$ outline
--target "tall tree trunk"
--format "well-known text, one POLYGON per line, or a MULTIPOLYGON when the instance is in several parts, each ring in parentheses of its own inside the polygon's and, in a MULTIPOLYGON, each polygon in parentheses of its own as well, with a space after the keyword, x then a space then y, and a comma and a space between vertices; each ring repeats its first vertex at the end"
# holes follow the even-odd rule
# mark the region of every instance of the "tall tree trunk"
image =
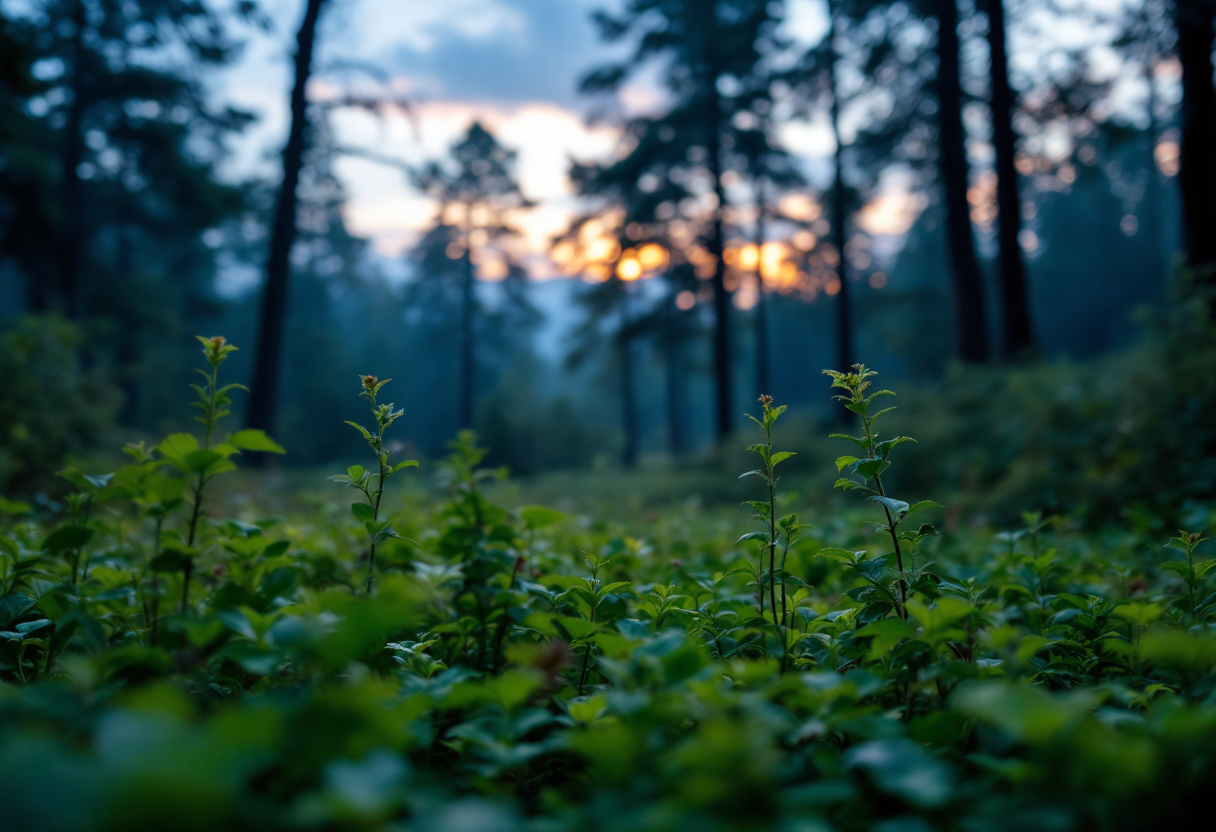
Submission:
POLYGON ((708 166, 717 203, 713 212, 711 235, 709 242, 710 252, 714 259, 714 273, 712 281, 715 324, 713 335, 713 347, 716 394, 715 401, 716 433, 719 440, 725 439, 731 432, 733 425, 731 346, 730 331, 730 298, 725 285, 726 267, 724 256, 724 231, 723 214, 726 202, 722 178, 720 130, 722 125, 721 99, 716 85, 717 73, 712 73, 708 82, 707 143, 708 166))
POLYGON ((668 450, 672 457, 680 456, 686 449, 684 422, 684 379, 682 331, 680 319, 681 314, 676 306, 677 287, 673 276, 668 275, 669 287, 663 320, 664 331, 666 405, 668 450))
MULTIPOLYGON (((838 55, 835 43, 838 3, 832 3, 830 28, 827 36, 830 50, 828 71, 831 88, 831 120, 834 142, 834 173, 831 203, 831 218, 830 223, 833 247, 837 250, 839 285, 835 308, 835 366, 840 371, 846 371, 854 364, 853 333, 853 324, 848 277, 848 261, 846 252, 847 234, 847 221, 846 190, 843 178, 843 143, 840 130, 840 118, 841 106, 836 70, 838 55)), ((842 418, 848 415, 848 410, 841 409, 842 418)))
POLYGON ((85 240, 82 191, 83 185, 79 172, 84 153, 84 141, 83 118, 88 105, 86 86, 84 31, 87 24, 85 7, 82 0, 77 0, 72 9, 73 32, 71 42, 71 80, 72 98, 69 105, 64 130, 61 164, 61 188, 62 238, 59 244, 59 297, 65 312, 71 319, 79 318, 82 311, 79 282, 80 262, 85 240))
POLYGON ((756 395, 771 395, 768 293, 765 286, 761 253, 765 241, 766 229, 765 225, 766 215, 765 195, 762 178, 757 178, 755 246, 757 251, 756 280, 757 301, 754 314, 755 370, 756 395))
POLYGON ((991 105, 997 186, 999 269, 1002 300, 1002 357, 1011 358, 1024 354, 1033 347, 1034 339, 1029 303, 1026 269, 1019 241, 1021 226, 1021 211, 1019 181, 1016 166, 1016 137, 1012 120, 1016 100, 1009 79, 1005 19, 1003 0, 987 0, 988 31, 987 38, 990 51, 991 105))
POLYGON ((1162 198, 1161 173, 1157 165, 1155 151, 1160 129, 1157 113, 1156 83, 1153 74, 1157 59, 1156 53, 1146 56, 1144 67, 1145 77, 1148 87, 1148 123, 1145 135, 1145 150, 1148 169, 1144 207, 1141 213, 1143 230, 1152 256, 1151 261, 1152 272, 1150 276, 1156 285, 1163 285, 1167 270, 1167 263, 1161 217, 1164 206, 1162 198))
POLYGON ((934 0, 938 23, 937 46, 938 64, 936 86, 939 108, 939 172, 942 180, 947 238, 953 282, 958 356, 965 362, 985 362, 989 356, 987 319, 981 273, 976 255, 967 196, 969 177, 962 112, 957 0, 934 0))
POLYGON ((474 326, 476 282, 475 268, 472 259, 471 245, 467 244, 463 263, 465 267, 462 284, 460 329, 458 425, 461 430, 472 429, 474 410, 475 352, 474 345, 474 326))
POLYGON ((633 468, 636 464, 638 453, 638 418, 634 386, 633 325, 630 307, 629 287, 622 282, 619 290, 621 294, 620 308, 621 312, 621 324, 618 335, 619 365, 619 388, 623 438, 621 463, 625 468, 633 468))
POLYGON ((306 88, 311 72, 317 24, 325 0, 307 0, 304 16, 297 37, 294 84, 290 102, 291 121, 288 138, 283 151, 283 178, 272 221, 270 248, 266 271, 267 277, 260 308, 258 337, 246 420, 249 427, 272 431, 277 417, 284 333, 291 264, 291 254, 297 234, 298 188, 306 141, 307 119, 306 88))
MULTIPOLYGON (((1211 292, 1216 285, 1216 90, 1213 85, 1212 51, 1214 42, 1213 5, 1209 0, 1175 0, 1175 21, 1178 37, 1178 54, 1182 68, 1181 135, 1180 165, 1178 179, 1181 196, 1183 245, 1187 264, 1194 272, 1194 278, 1211 292)), ((1211 298, 1213 315, 1216 316, 1216 293, 1211 298)))

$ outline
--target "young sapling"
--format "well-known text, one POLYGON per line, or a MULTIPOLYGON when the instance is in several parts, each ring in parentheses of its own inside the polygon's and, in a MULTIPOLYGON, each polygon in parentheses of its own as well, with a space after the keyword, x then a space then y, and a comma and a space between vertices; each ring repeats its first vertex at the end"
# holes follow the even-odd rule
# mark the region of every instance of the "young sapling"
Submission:
POLYGON ((389 464, 390 450, 385 447, 384 436, 386 429, 402 415, 403 409, 393 410, 393 403, 381 404, 376 401, 378 393, 391 379, 379 380, 375 375, 360 375, 362 389, 360 396, 368 399, 375 424, 374 432, 353 421, 346 422, 358 431, 367 441, 376 458, 377 471, 366 470, 360 465, 351 465, 346 474, 334 475, 331 479, 359 490, 366 501, 351 504, 352 515, 364 525, 368 542, 368 573, 365 594, 371 596, 375 573, 376 544, 387 538, 400 538, 387 521, 380 519, 381 505, 387 480, 401 470, 419 465, 417 460, 406 460, 394 465, 389 464))

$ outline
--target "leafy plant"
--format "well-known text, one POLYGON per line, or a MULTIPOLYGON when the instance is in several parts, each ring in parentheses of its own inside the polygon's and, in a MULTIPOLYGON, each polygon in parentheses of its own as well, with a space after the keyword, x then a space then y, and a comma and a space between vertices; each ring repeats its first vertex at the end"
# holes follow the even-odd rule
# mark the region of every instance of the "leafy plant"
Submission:
MULTIPOLYGON (((854 442, 865 456, 840 456, 835 462, 838 472, 859 473, 863 478, 862 482, 845 477, 837 480, 835 487, 850 491, 855 490, 868 493, 868 499, 881 506, 886 522, 881 528, 887 532, 892 544, 896 567, 894 582, 898 589, 894 604, 897 615, 906 621, 908 617, 906 605, 911 592, 929 564, 923 564, 920 570, 916 568, 913 554, 915 547, 923 537, 936 535, 933 525, 923 524, 915 531, 898 532, 898 527, 915 513, 940 505, 930 500, 923 500, 913 504, 890 497, 883 486, 882 475, 892 464, 892 452, 897 445, 914 440, 904 435, 881 441, 874 425, 879 418, 895 409, 891 407, 871 413, 871 405, 876 398, 896 395, 888 390, 880 390, 866 395, 875 372, 858 363, 851 372, 824 371, 832 380, 832 389, 842 389, 846 393, 833 397, 859 417, 863 433, 861 437, 832 433, 832 437, 854 442), (906 553, 908 557, 907 569, 904 562, 906 553)), ((885 563, 880 559, 870 563, 880 565, 885 563)))
POLYGON ((764 592, 767 584, 773 623, 781 635, 783 647, 782 660, 784 666, 787 641, 784 632, 790 612, 787 608, 789 583, 806 586, 801 580, 785 571, 790 546, 795 542, 800 531, 812 527, 808 524, 799 523, 795 513, 778 517, 776 488, 779 478, 776 474, 776 466, 795 455, 790 451, 775 451, 772 444, 772 429, 777 420, 786 409, 785 405, 774 407, 772 396, 762 395, 759 400, 761 407, 761 418, 749 417, 764 433, 764 442, 750 445, 747 449, 760 457, 764 467, 747 472, 739 477, 757 476, 763 479, 767 489, 767 500, 747 502, 757 512, 754 516, 764 528, 741 536, 737 542, 755 541, 759 543, 759 563, 751 573, 758 590, 760 619, 764 618, 764 592), (777 551, 779 547, 783 550, 780 569, 777 564, 777 551), (780 586, 780 616, 776 591, 778 582, 780 586), (766 552, 768 557, 768 572, 764 573, 764 561, 766 552))
POLYGON ((202 412, 194 419, 205 427, 202 443, 191 433, 174 433, 157 445, 161 463, 177 470, 186 478, 189 497, 189 517, 183 544, 159 555, 162 567, 166 560, 179 562, 183 575, 180 607, 183 614, 189 609, 190 583, 198 553, 196 545, 207 486, 217 476, 237 469, 231 458, 243 451, 264 452, 281 454, 285 451, 261 430, 246 429, 230 434, 223 443, 213 444, 215 430, 220 420, 231 413, 231 391, 247 389, 242 385, 233 383, 221 386, 218 382, 219 368, 236 348, 220 336, 205 338, 198 335, 209 368, 195 370, 204 377, 205 383, 191 385, 197 396, 194 406, 202 412))
POLYGON ((380 519, 381 505, 386 483, 391 476, 407 468, 418 467, 417 460, 406 460, 392 465, 388 464, 391 451, 384 443, 384 431, 403 414, 403 409, 394 411, 392 403, 378 404, 376 399, 380 390, 391 379, 380 380, 374 375, 364 375, 359 377, 363 388, 359 395, 369 400, 375 426, 374 433, 358 423, 348 421, 367 441, 377 460, 377 470, 369 471, 358 465, 350 466, 346 474, 334 475, 331 479, 359 490, 366 501, 351 504, 351 512, 364 526, 368 544, 368 574, 365 593, 370 596, 375 575, 376 545, 387 538, 401 538, 392 528, 389 521, 380 519))

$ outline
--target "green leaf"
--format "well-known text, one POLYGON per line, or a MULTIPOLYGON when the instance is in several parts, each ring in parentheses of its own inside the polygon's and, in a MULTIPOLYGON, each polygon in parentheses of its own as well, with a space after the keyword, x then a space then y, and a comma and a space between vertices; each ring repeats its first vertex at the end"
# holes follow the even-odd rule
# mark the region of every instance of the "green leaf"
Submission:
POLYGON ((200 446, 197 438, 191 434, 185 433, 176 433, 167 437, 157 446, 157 450, 167 459, 184 465, 186 456, 194 451, 198 450, 200 446))
POLYGON ((769 541, 769 533, 765 531, 754 531, 740 536, 736 542, 736 544, 748 541, 759 540, 768 543, 769 541))
POLYGON ((364 522, 372 521, 374 517, 374 511, 373 507, 365 503, 359 502, 351 504, 351 512, 357 521, 364 522))
POLYGON ((571 701, 568 706, 568 712, 571 718, 580 723, 591 723, 606 709, 606 698, 602 695, 598 695, 581 702, 571 701))
POLYGON ((771 448, 765 444, 752 444, 747 447, 748 450, 758 455, 768 463, 771 453, 771 448))
POLYGON ((838 472, 842 470, 846 467, 854 464, 860 461, 858 457, 846 455, 837 458, 835 462, 838 472))
POLYGON ((50 552, 58 552, 78 549, 87 544, 92 537, 93 533, 91 529, 77 525, 68 525, 59 528, 46 537, 42 545, 42 550, 50 552))
POLYGON ((373 437, 371 433, 365 428, 355 422, 347 420, 345 423, 353 427, 361 433, 366 440, 371 441, 373 437))
POLYGON ((566 519, 566 515, 558 510, 542 506, 527 506, 520 509, 519 514, 527 529, 534 531, 561 523, 566 519))
POLYGON ((365 471, 364 467, 358 464, 350 466, 347 470, 347 475, 351 481, 353 481, 357 483, 362 481, 362 478, 365 471))
POLYGON ((24 635, 30 633, 48 626, 53 622, 46 618, 34 621, 21 623, 16 625, 16 630, 24 635))
POLYGON ((394 473, 407 468, 415 468, 419 467, 419 462, 416 460, 406 460, 395 465, 391 468, 390 473, 394 473))
POLYGON ((922 500, 912 505, 907 512, 909 515, 921 510, 931 508, 943 508, 945 507, 931 500, 922 500))
POLYGON ((874 479, 882 474, 886 469, 890 467, 890 462, 886 460, 876 458, 864 460, 859 463, 856 468, 857 473, 861 474, 869 479, 874 479))
POLYGON ((624 589, 628 588, 632 591, 630 581, 618 581, 606 585, 598 590, 597 595, 603 597, 609 594, 622 591, 624 589))
POLYGON ((261 429, 243 429, 229 435, 227 442, 240 450, 281 454, 285 454, 285 449, 269 437, 261 429))
POLYGON ((769 463, 771 466, 775 466, 781 462, 796 455, 795 452, 782 451, 774 454, 770 458, 769 463))
POLYGON ((826 547, 819 550, 816 555, 847 563, 856 563, 858 554, 864 554, 864 552, 857 553, 837 547, 826 547))
POLYGON ((14 619, 18 618, 37 604, 37 600, 21 593, 13 592, 0 597, 0 627, 7 627, 14 619))
POLYGON ((185 467, 190 471, 197 474, 211 476, 230 471, 236 470, 236 465, 215 449, 199 449, 188 454, 184 459, 185 467))
POLYGON ((868 445, 864 439, 841 433, 834 433, 829 435, 829 438, 832 438, 848 440, 854 442, 864 450, 868 450, 868 445))
POLYGON ((1170 561, 1159 564, 1160 569, 1173 572, 1184 578, 1189 579, 1191 572, 1191 568, 1189 564, 1176 561, 1170 561))
POLYGON ((909 513, 909 506, 906 502, 879 495, 871 495, 868 499, 884 506, 896 515, 897 520, 909 513))

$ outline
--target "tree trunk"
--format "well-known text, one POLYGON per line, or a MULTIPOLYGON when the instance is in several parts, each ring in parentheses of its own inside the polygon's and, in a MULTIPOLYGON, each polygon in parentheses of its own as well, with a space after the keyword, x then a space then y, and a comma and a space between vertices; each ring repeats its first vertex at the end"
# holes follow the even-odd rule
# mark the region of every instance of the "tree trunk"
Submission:
POLYGON ((708 82, 707 149, 709 171, 717 204, 714 209, 709 243, 710 253, 714 258, 714 274, 712 280, 715 321, 713 336, 713 348, 716 391, 715 405, 717 438, 721 441, 730 435, 733 425, 731 348, 730 339, 730 298, 725 285, 726 267, 724 259, 724 239, 723 216, 726 200, 722 180, 720 132, 722 119, 720 95, 716 85, 717 73, 712 73, 708 82))
POLYGON ((246 420, 249 427, 273 432, 278 410, 278 386, 281 374, 282 352, 291 264, 291 254, 297 234, 298 188, 306 141, 307 115, 306 89, 311 70, 318 19, 325 0, 307 0, 304 16, 298 33, 294 83, 290 103, 291 121, 288 138, 283 151, 283 178, 273 216, 266 282, 260 309, 258 337, 246 420))
POLYGON ((665 306, 664 323, 665 374, 668 445, 669 454, 673 457, 680 456, 686 449, 684 422, 684 385, 683 348, 680 313, 676 305, 677 288, 674 278, 669 275, 669 290, 665 306))
POLYGON ((475 372, 474 327, 476 277, 470 245, 466 245, 464 260, 465 271, 462 282, 462 291, 460 329, 458 427, 463 430, 472 429, 474 410, 474 384, 475 372))
POLYGON ((83 184, 79 172, 84 153, 83 119, 87 105, 84 32, 87 23, 84 3, 79 0, 74 4, 72 14, 73 32, 71 44, 72 57, 71 76, 72 99, 69 105, 64 130, 61 164, 61 208, 63 217, 62 236, 59 247, 59 298, 69 318, 79 318, 82 310, 79 282, 80 263, 85 237, 82 194, 83 184))
MULTIPOLYGON (((848 371, 854 362, 853 353, 853 323, 848 280, 848 264, 846 252, 847 228, 846 192, 843 177, 843 144, 840 131, 840 98, 836 75, 836 66, 838 59, 835 43, 837 8, 833 2, 829 34, 830 59, 828 70, 832 89, 831 110, 830 114, 834 141, 834 174, 831 203, 832 214, 830 222, 832 242, 838 256, 837 270, 839 279, 839 287, 835 308, 836 329, 835 336, 835 367, 842 372, 848 371)), ((842 415, 847 416, 849 411, 841 409, 842 415)))
POLYGON ((1160 131, 1157 110, 1156 86, 1153 73, 1158 57, 1154 54, 1145 60, 1144 71, 1148 89, 1148 123, 1145 136, 1145 147, 1148 175, 1143 209, 1140 213, 1143 218, 1142 227, 1151 255, 1151 278, 1156 285, 1164 285, 1168 263, 1162 228, 1161 213, 1165 208, 1162 197, 1161 174, 1156 161, 1155 150, 1160 131))
POLYGON ((771 395, 770 360, 768 325, 769 325, 768 296, 765 285, 761 259, 761 254, 766 232, 765 225, 766 213, 765 196, 763 190, 763 180, 758 178, 756 183, 757 193, 756 203, 757 215, 755 245, 757 250, 756 279, 757 300, 754 315, 755 369, 756 396, 771 395))
MULTIPOLYGON (((1175 21, 1178 37, 1178 53, 1182 69, 1181 132, 1180 165, 1178 177, 1182 211, 1182 239, 1187 265, 1193 272, 1193 278, 1211 292, 1216 282, 1216 90, 1213 85, 1212 53, 1214 40, 1213 5, 1206 0, 1175 0, 1175 21)), ((1216 294, 1211 297, 1213 315, 1216 316, 1216 294)))
POLYGON ((1015 98, 1009 79, 1003 0, 988 0, 987 14, 989 23, 987 37, 990 50, 991 106, 997 185, 999 268, 1002 302, 1002 357, 1009 359, 1024 354, 1033 347, 1034 339, 1029 305, 1026 269, 1019 240, 1021 225, 1020 189, 1015 157, 1017 140, 1012 121, 1015 98))
POLYGON ((629 287, 622 283, 620 287, 621 297, 621 325, 618 333, 620 402, 622 423, 623 441, 621 463, 626 468, 633 468, 636 464, 638 453, 638 423, 634 383, 634 372, 631 312, 629 306, 629 287))
POLYGON ((938 23, 937 44, 938 66, 936 84, 939 108, 939 171, 942 181, 947 239, 953 281, 958 355, 965 362, 985 362, 989 356, 986 309, 984 301, 982 280, 973 240, 968 199, 969 175, 963 122, 957 9, 956 0, 934 0, 938 23))

